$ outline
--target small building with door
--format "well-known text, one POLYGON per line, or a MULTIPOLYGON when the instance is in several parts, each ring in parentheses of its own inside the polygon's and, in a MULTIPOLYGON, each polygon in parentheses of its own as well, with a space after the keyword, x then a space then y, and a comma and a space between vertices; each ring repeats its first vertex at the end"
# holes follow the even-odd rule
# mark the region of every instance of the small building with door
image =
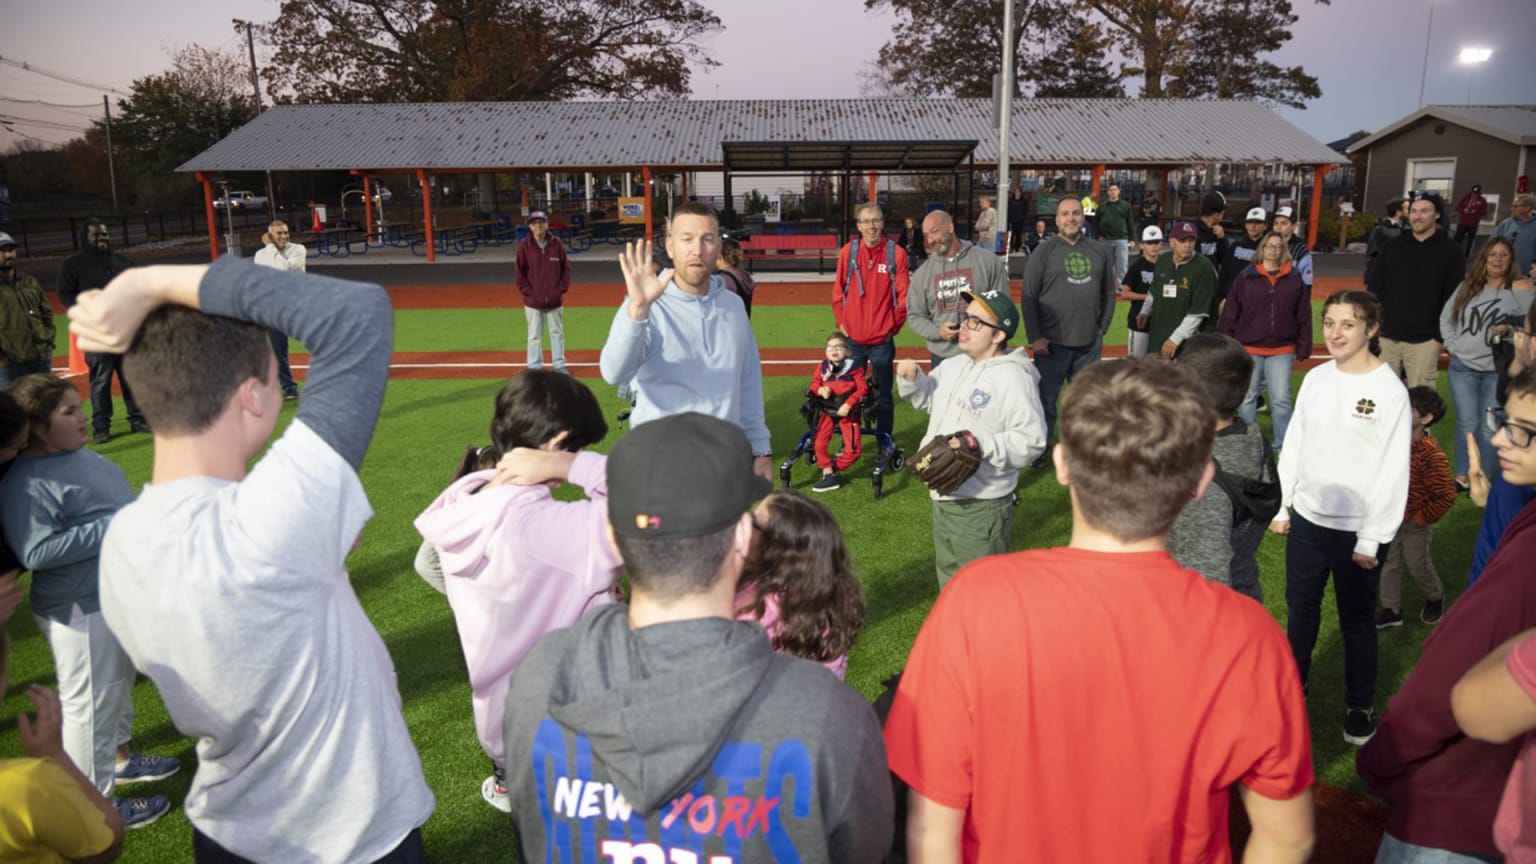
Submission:
POLYGON ((1380 215, 1386 202, 1417 190, 1436 192, 1453 207, 1476 183, 1490 204, 1481 229, 1485 233, 1510 214, 1510 204, 1514 195, 1530 191, 1529 176, 1536 168, 1536 105, 1496 105, 1452 106, 1434 105, 1425 107, 1352 144, 1347 151, 1353 157, 1364 155, 1364 208, 1370 215, 1380 215))

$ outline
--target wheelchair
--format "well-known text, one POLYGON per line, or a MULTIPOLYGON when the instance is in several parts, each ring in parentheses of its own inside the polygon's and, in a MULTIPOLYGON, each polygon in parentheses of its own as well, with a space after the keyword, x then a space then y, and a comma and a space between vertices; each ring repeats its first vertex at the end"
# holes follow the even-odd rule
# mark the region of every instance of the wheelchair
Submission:
MULTIPOLYGON (((868 382, 868 391, 853 411, 859 419, 862 439, 874 438, 876 445, 876 459, 871 475, 871 482, 874 500, 879 500, 883 494, 883 478, 887 473, 901 470, 905 463, 904 455, 891 434, 878 431, 873 426, 873 416, 879 397, 875 382, 872 377, 868 382)), ((804 457, 806 464, 815 468, 814 441, 820 417, 824 414, 835 414, 842 400, 835 399, 823 399, 808 389, 800 411, 807 421, 808 429, 779 468, 781 487, 788 488, 791 484, 794 465, 804 457)))

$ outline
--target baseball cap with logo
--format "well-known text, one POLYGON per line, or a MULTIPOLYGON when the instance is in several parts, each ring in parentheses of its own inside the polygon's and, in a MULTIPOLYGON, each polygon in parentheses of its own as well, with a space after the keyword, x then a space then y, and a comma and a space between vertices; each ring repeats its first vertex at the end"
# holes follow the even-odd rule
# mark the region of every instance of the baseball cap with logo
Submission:
POLYGON ((1182 240, 1195 238, 1197 233, 1193 223, 1188 221, 1179 221, 1174 226, 1170 234, 1170 238, 1182 240))
POLYGON ((960 295, 967 303, 978 301, 991 310, 1000 328, 1008 339, 1013 338, 1017 331, 1018 323, 1018 313, 1017 308, 1007 293, 993 288, 977 293, 961 290, 960 295))
POLYGON ((727 421, 691 411, 636 425, 614 445, 607 462, 608 507, 610 523, 615 534, 641 539, 699 537, 718 532, 735 523, 753 502, 772 492, 772 482, 753 473, 753 451, 741 427, 727 421))
POLYGON ((1267 222, 1267 217, 1266 211, 1261 207, 1254 207, 1247 212, 1246 219, 1247 222, 1267 222))
POLYGON ((549 221, 546 212, 541 210, 535 210, 530 212, 528 219, 529 222, 536 221, 549 221))
POLYGON ((1161 242, 1164 238, 1163 233, 1159 227, 1155 225, 1147 225, 1143 231, 1141 237, 1141 242, 1161 242))
POLYGON ((14 248, 18 245, 11 235, 5 232, 0 232, 0 248, 14 248))
POLYGON ((1278 218, 1283 217, 1294 222, 1294 208, 1290 206, 1283 206, 1276 209, 1275 216, 1278 218))

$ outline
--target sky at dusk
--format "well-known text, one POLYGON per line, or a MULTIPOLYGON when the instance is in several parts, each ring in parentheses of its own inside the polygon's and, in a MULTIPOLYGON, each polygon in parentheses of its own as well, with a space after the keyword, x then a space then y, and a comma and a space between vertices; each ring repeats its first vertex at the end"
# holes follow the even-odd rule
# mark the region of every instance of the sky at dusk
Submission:
MULTIPOLYGON (((1536 102, 1536 21, 1531 0, 1336 0, 1329 6, 1294 0, 1300 19, 1294 39, 1270 59, 1286 65, 1300 65, 1319 78, 1324 95, 1303 110, 1283 110, 1284 116, 1324 142, 1360 129, 1375 130, 1413 111, 1417 106, 1432 1, 1434 14, 1424 99, 1429 104, 1466 104, 1494 104, 1536 102), (1488 47, 1494 52, 1490 62, 1474 68, 1455 62, 1461 47, 1488 47)), ((6 0, 6 25, 0 32, 0 119, 14 120, 14 130, 0 129, 0 148, 8 148, 25 134, 54 144, 76 136, 99 111, 104 86, 126 94, 133 79, 165 70, 171 49, 192 43, 244 52, 244 39, 230 23, 235 17, 267 22, 276 15, 278 0, 160 0, 131 7, 103 0, 6 0), (10 65, 21 61, 92 86, 64 83, 10 65), (26 99, 71 106, 56 109, 26 99)), ((860 94, 860 71, 872 63, 891 32, 892 15, 866 13, 862 0, 717 0, 705 3, 721 17, 726 29, 704 40, 720 67, 694 71, 693 96, 702 99, 805 98, 857 98, 860 94)), ((956 61, 997 64, 998 58, 975 56, 956 61)))

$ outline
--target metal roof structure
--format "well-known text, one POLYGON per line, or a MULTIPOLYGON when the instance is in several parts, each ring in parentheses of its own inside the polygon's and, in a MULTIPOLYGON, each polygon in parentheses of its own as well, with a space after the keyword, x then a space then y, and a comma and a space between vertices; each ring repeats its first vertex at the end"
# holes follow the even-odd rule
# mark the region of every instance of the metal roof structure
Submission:
POLYGON ((1536 146, 1536 105, 1503 105, 1459 106, 1431 105, 1423 108, 1353 143, 1347 151, 1351 154, 1369 147, 1426 117, 1431 117, 1461 126, 1521 147, 1536 146))
POLYGON ((749 142, 727 141, 721 143, 725 171, 738 173, 797 172, 854 168, 892 172, 950 172, 958 169, 977 147, 979 141, 920 141, 887 140, 852 142, 749 142))
MULTIPOLYGON (((991 99, 871 99, 823 100, 320 104, 275 106, 177 169, 186 172, 361 170, 376 173, 413 171, 454 172, 609 170, 645 166, 690 170, 724 170, 727 147, 825 143, 841 146, 861 142, 952 144, 974 141, 977 166, 996 165, 998 135, 992 124, 991 99)), ((1119 99, 1033 99, 1014 102, 1009 162, 1020 168, 1060 166, 1177 166, 1207 162, 1274 163, 1317 166, 1343 163, 1344 158, 1260 103, 1225 100, 1119 99)), ((854 163, 855 170, 879 166, 854 163)))

